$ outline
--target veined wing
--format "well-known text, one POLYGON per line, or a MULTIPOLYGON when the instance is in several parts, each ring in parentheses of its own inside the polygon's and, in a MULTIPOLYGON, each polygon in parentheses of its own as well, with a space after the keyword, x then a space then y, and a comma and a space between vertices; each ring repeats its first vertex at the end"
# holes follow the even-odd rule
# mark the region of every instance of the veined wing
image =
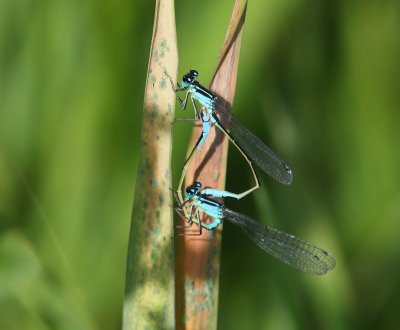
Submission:
POLYGON ((231 112, 227 110, 221 102, 217 100, 214 107, 218 116, 220 117, 222 124, 228 125, 226 127, 232 136, 245 153, 257 166, 276 180, 284 184, 289 184, 292 182, 293 176, 292 172, 289 166, 258 138, 243 125, 231 112))
POLYGON ((289 234, 261 224, 257 222, 249 217, 225 208, 223 212, 225 219, 239 226, 245 232, 247 236, 261 248, 279 260, 288 265, 307 273, 322 275, 335 268, 335 260, 333 256, 326 251, 308 242, 289 234))

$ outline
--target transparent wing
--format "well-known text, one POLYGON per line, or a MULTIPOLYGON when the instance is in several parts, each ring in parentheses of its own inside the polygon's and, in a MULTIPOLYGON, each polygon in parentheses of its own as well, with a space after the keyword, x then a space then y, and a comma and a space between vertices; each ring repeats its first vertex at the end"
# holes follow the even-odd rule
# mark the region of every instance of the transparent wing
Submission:
POLYGON ((284 184, 291 184, 293 177, 292 172, 288 165, 267 146, 243 125, 231 112, 227 110, 221 102, 217 100, 215 106, 215 110, 222 123, 227 126, 227 128, 232 136, 245 153, 257 166, 276 180, 284 184))
POLYGON ((287 233, 263 225, 244 215, 225 208, 223 214, 225 219, 239 226, 246 234, 253 241, 261 248, 279 260, 288 265, 307 273, 322 275, 335 268, 335 260, 333 256, 326 251, 312 244, 287 233))

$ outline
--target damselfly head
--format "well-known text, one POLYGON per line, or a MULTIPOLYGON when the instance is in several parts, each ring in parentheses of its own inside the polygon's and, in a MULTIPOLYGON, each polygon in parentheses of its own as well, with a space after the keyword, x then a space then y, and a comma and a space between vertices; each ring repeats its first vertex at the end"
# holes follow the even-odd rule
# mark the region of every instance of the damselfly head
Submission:
POLYGON ((201 187, 201 183, 196 181, 191 185, 186 188, 186 195, 188 198, 192 198, 198 192, 201 187))
POLYGON ((195 70, 190 70, 189 73, 188 73, 183 76, 182 83, 184 87, 187 87, 195 81, 198 75, 198 72, 195 70))

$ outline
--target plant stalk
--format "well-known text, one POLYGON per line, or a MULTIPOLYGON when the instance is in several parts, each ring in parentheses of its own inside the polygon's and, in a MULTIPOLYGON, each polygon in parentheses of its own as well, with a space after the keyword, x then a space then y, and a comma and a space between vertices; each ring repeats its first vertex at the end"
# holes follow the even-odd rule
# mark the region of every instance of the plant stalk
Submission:
POLYGON ((172 123, 174 119, 175 95, 171 89, 169 81, 164 71, 173 77, 177 76, 178 59, 175 24, 174 0, 156 0, 156 6, 152 40, 143 107, 140 147, 140 157, 136 182, 127 260, 125 295, 123 315, 123 330, 150 329, 175 329, 175 321, 174 260, 172 203, 170 187, 171 181, 172 123))
MULTIPOLYGON (((211 232, 204 229, 200 237, 185 236, 178 242, 176 271, 177 309, 177 329, 217 329, 219 275, 222 225, 211 232)), ((236 0, 230 22, 210 88, 213 92, 226 101, 228 109, 233 102, 236 85, 241 40, 247 4, 246 0, 236 0)), ((204 187, 224 189, 225 183, 228 141, 220 130, 214 128, 189 168, 186 179, 186 186, 196 181, 200 181, 204 187)), ((201 127, 194 127, 189 150, 191 150, 201 133, 201 127)), ((210 219, 204 218, 201 220, 207 223, 210 219)))

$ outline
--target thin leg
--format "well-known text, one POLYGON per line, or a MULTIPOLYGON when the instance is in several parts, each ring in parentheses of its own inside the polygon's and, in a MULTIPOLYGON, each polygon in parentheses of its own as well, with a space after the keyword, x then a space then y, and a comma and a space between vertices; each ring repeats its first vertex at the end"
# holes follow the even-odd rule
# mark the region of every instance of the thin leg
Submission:
POLYGON ((184 218, 189 222, 190 221, 191 225, 194 221, 196 224, 198 224, 199 230, 199 232, 191 232, 189 233, 185 232, 177 235, 180 236, 200 236, 202 233, 202 227, 200 218, 199 214, 199 210, 197 208, 195 209, 193 204, 192 203, 190 210, 190 218, 188 219, 184 218), (193 222, 193 217, 195 217, 195 221, 194 220, 193 222), (193 212, 194 210, 194 214, 193 212))
MULTIPOLYGON (((222 219, 215 217, 210 216, 210 217, 213 221, 211 223, 207 224, 205 224, 201 222, 199 212, 197 208, 196 213, 196 219, 198 223, 200 230, 200 236, 202 233, 202 228, 204 228, 207 230, 212 231, 222 223, 222 219)), ((195 220, 194 222, 196 222, 195 220)))
MULTIPOLYGON (((176 94, 178 101, 179 102, 182 109, 183 110, 187 109, 186 108, 189 95, 190 93, 191 95, 190 89, 188 92, 187 90, 185 97, 183 101, 180 98, 177 93, 176 94)), ((176 92, 176 90, 174 91, 176 92)))
POLYGON ((191 215, 193 205, 191 205, 191 210, 190 208, 189 216, 186 216, 186 211, 185 213, 184 208, 185 204, 189 201, 189 199, 183 202, 180 201, 178 197, 177 192, 173 192, 177 205, 178 203, 178 207, 175 207, 174 209, 178 215, 184 222, 184 223, 188 223, 188 225, 180 226, 175 226, 175 228, 180 229, 182 229, 183 227, 184 230, 192 227, 193 223, 191 215))
POLYGON ((191 92, 189 91, 187 91, 186 95, 184 100, 182 101, 176 93, 177 99, 183 111, 186 109, 189 95, 193 105, 194 113, 195 114, 194 118, 177 118, 173 121, 175 122, 180 121, 196 121, 200 120, 200 117, 199 112, 195 103, 195 99, 193 97, 191 92))
POLYGON ((196 105, 195 98, 194 100, 193 95, 191 95, 191 99, 192 103, 195 113, 195 119, 196 117, 199 121, 200 119, 200 115, 199 115, 200 113, 196 105))
POLYGON ((190 221, 185 217, 183 213, 182 208, 175 208, 176 213, 177 213, 182 220, 186 223, 188 223, 187 225, 181 226, 175 226, 175 228, 182 229, 187 229, 192 227, 193 223, 194 222, 190 220, 190 221))
POLYGON ((202 229, 203 225, 200 218, 200 213, 198 209, 196 209, 196 211, 195 215, 199 229, 198 235, 201 236, 202 234, 202 229))
MULTIPOLYGON (((188 92, 187 90, 184 100, 181 99, 177 93, 183 91, 184 91, 188 88, 186 87, 180 87, 179 83, 177 83, 178 88, 175 88, 174 84, 171 77, 164 71, 164 74, 169 78, 172 88, 176 95, 176 97, 183 111, 184 110, 185 110, 187 106, 187 104, 188 98, 191 93, 189 89, 188 92)), ((191 97, 193 105, 194 105, 195 113, 195 120, 199 120, 198 112, 196 106, 195 108, 193 97, 191 97)), ((191 119, 182 119, 185 120, 193 120, 191 119)))
POLYGON ((181 87, 178 82, 177 84, 178 88, 175 88, 175 86, 172 79, 169 74, 165 71, 164 70, 164 74, 169 78, 173 91, 176 92, 182 91, 186 89, 185 87, 181 87))

